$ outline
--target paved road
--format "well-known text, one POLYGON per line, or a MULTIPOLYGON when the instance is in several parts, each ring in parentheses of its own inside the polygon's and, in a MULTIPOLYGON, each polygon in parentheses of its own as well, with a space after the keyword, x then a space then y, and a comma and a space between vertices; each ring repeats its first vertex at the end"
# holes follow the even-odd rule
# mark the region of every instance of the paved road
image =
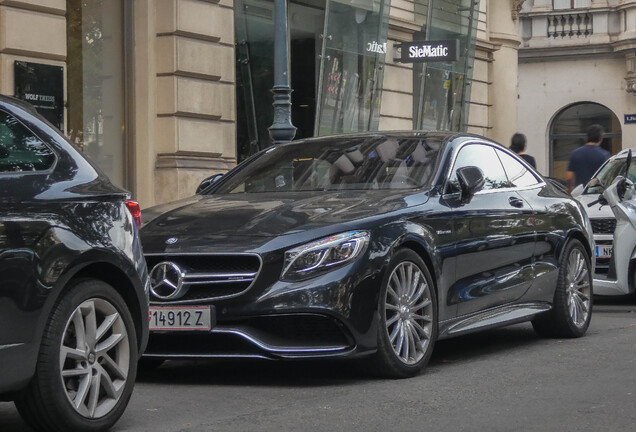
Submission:
MULTIPOLYGON (((113 432, 294 431, 417 431, 422 430, 457 431, 627 431, 636 429, 636 302, 614 302, 597 305, 587 337, 575 340, 549 340, 538 338, 528 323, 475 335, 439 342, 427 371, 414 379, 394 381, 368 378, 356 371, 354 365, 341 362, 320 362, 302 363, 214 361, 169 362, 157 370, 140 377, 130 406, 113 432)), ((12 404, 0 402, 0 432, 26 432, 30 431, 19 418, 12 404)))

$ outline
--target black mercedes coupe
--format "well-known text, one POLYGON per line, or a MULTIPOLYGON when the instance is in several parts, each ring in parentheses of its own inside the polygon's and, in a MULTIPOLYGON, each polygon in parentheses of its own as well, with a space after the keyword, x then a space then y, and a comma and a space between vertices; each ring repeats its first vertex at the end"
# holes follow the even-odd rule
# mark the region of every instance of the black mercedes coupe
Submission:
POLYGON ((480 136, 435 132, 382 132, 309 139, 269 148, 248 159, 223 177, 204 181, 196 196, 144 211, 150 217, 140 232, 151 279, 151 335, 145 357, 156 358, 255 357, 277 359, 331 358, 360 358, 386 377, 414 376, 428 363, 436 340, 529 320, 540 335, 560 337, 581 337, 589 326, 592 310, 593 239, 589 222, 581 205, 505 148, 480 136))

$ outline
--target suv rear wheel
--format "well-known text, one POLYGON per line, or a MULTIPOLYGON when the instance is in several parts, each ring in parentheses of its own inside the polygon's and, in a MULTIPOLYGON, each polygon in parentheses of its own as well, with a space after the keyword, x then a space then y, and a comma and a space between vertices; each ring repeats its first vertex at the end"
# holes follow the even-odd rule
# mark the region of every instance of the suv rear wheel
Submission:
POLYGON ((83 431, 92 432, 103 431, 111 427, 123 413, 132 393, 137 367, 137 342, 133 320, 126 304, 113 287, 100 280, 82 280, 76 284, 58 300, 45 329, 36 368, 36 374, 27 388, 15 403, 23 418, 37 430, 56 431, 83 431))

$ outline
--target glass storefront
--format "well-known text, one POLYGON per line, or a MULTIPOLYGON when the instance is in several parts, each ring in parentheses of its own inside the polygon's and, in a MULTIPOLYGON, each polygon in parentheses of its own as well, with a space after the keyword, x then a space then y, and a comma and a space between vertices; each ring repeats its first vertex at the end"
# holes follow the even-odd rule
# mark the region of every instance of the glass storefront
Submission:
POLYGON ((328 0, 326 9, 325 32, 321 63, 322 69, 319 91, 318 110, 314 133, 317 136, 373 130, 378 130, 381 98, 382 73, 387 49, 387 39, 389 2, 378 0, 328 0))
MULTIPOLYGON (((387 45, 388 17, 390 0, 292 0, 288 9, 288 23, 290 35, 290 64, 292 95, 292 122, 297 129, 296 139, 315 136, 377 129, 380 115, 382 72, 387 45)), ((237 108, 237 149, 240 160, 271 144, 268 129, 273 119, 272 96, 270 91, 273 86, 274 74, 273 54, 274 50, 274 0, 235 0, 237 108)))
POLYGON ((422 30, 414 35, 414 40, 447 40, 458 39, 460 44, 459 62, 434 62, 414 64, 413 77, 413 129, 427 129, 465 131, 467 127, 470 92, 470 84, 474 60, 479 1, 471 0, 416 0, 416 21, 422 30))
MULTIPOLYGON (((292 90, 292 123, 298 128, 296 138, 377 130, 379 125, 384 80, 392 78, 385 74, 385 56, 393 54, 393 46, 388 46, 387 38, 391 0, 289 0, 288 21, 290 37, 290 78, 292 90)), ((460 60, 455 62, 418 63, 413 65, 413 129, 466 130, 474 54, 479 0, 414 0, 414 19, 420 30, 413 35, 413 41, 458 39, 460 43, 460 60)), ((273 124, 272 90, 274 77, 274 0, 235 0, 237 131, 238 161, 271 144, 268 128, 273 124)))
POLYGON ((70 139, 104 171, 117 186, 126 187, 127 177, 126 161, 125 96, 125 24, 126 0, 67 0, 67 39, 68 57, 67 72, 68 128, 66 132, 70 139))

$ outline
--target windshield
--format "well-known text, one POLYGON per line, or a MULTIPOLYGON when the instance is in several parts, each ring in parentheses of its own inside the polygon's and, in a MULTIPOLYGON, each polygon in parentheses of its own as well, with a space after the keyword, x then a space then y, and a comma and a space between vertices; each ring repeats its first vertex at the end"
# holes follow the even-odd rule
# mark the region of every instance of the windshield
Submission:
MULTIPOLYGON (((618 158, 608 161, 590 181, 583 194, 598 194, 603 192, 605 188, 610 185, 617 176, 625 174, 626 163, 627 159, 625 158, 618 158)), ((632 182, 636 181, 636 163, 632 162, 629 171, 628 177, 632 182)))
POLYGON ((325 140, 294 143, 269 149, 219 186, 213 193, 242 193, 285 192, 331 190, 408 189, 428 184, 433 174, 435 162, 440 146, 439 138, 390 138, 379 136, 372 136, 363 138, 325 140))

